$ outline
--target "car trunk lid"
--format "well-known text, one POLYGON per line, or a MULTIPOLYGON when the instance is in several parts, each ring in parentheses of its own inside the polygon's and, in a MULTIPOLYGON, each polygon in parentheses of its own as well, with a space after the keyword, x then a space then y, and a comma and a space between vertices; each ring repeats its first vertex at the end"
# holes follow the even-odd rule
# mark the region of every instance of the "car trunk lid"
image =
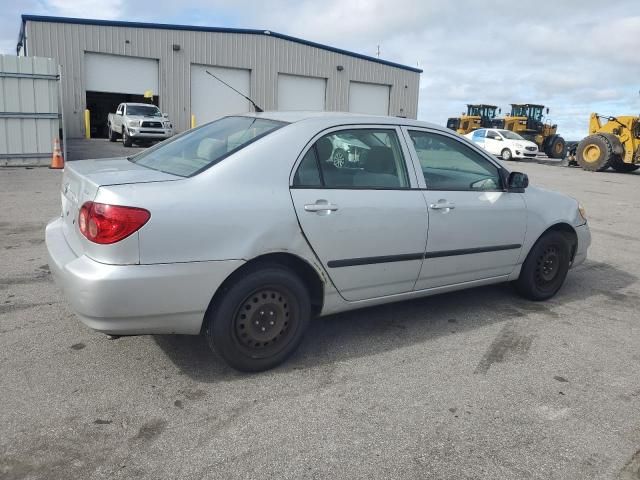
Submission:
POLYGON ((62 216, 64 221, 64 235, 69 245, 76 255, 81 255, 85 253, 85 242, 88 242, 80 232, 77 224, 79 210, 85 202, 94 200, 100 186, 172 181, 183 179, 177 176, 144 167, 131 162, 124 158, 114 158, 112 159, 86 160, 67 162, 64 169, 61 191, 62 216))

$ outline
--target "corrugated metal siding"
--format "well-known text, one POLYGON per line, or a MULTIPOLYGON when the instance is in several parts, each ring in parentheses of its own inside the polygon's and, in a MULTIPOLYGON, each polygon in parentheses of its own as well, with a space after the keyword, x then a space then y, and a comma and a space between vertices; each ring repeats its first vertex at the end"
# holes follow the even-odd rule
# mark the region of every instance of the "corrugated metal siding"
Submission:
POLYGON ((51 160, 54 139, 59 136, 59 119, 58 82, 56 78, 58 70, 55 60, 48 58, 5 56, 0 54, 0 165, 13 165, 22 164, 27 165, 48 164, 51 160))
POLYGON ((179 131, 190 128, 190 63, 227 67, 245 68, 251 70, 251 94, 256 103, 266 110, 277 109, 277 73, 284 73, 327 78, 327 110, 348 111, 349 81, 356 81, 391 85, 389 114, 416 118, 419 87, 419 73, 273 37, 242 33, 203 32, 144 28, 26 21, 28 55, 55 57, 62 67, 64 108, 67 134, 72 137, 83 136, 83 111, 85 107, 84 56, 85 51, 159 59, 160 109, 168 113, 179 131), (172 48, 173 43, 180 45, 181 49, 175 53, 172 48), (343 65, 344 71, 337 71, 337 65, 343 65))

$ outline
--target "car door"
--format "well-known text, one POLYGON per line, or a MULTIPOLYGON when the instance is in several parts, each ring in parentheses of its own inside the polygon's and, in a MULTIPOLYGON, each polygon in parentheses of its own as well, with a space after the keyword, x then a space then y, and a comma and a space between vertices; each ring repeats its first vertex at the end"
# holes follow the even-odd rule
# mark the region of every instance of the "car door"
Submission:
POLYGON ((526 208, 522 194, 509 192, 504 189, 501 168, 487 157, 453 136, 437 131, 407 128, 405 132, 410 141, 410 150, 418 171, 422 174, 419 180, 429 211, 429 229, 425 259, 415 289, 425 289, 485 279, 507 276, 512 272, 519 258, 526 229, 526 208))
POLYGON ((480 129, 475 131, 474 131, 472 135, 472 141, 476 144, 482 148, 484 148, 485 144, 485 138, 486 130, 484 129, 480 129))
POLYGON ((503 148, 504 142, 500 134, 495 131, 491 130, 487 130, 484 145, 485 150, 494 155, 499 155, 504 147, 503 148))
POLYGON ((422 192, 417 188, 417 177, 399 127, 387 126, 350 126, 326 131, 314 138, 302 153, 291 179, 291 194, 298 220, 306 238, 339 292, 347 301, 360 300, 412 291, 422 264, 428 224, 428 212, 422 192), (335 165, 333 152, 338 144, 345 146, 337 138, 350 138, 357 151, 358 162, 346 162, 340 167, 335 165))
POLYGON ((124 104, 120 104, 117 109, 115 114, 113 118, 113 122, 116 127, 116 131, 120 132, 121 134, 122 121, 124 109, 124 104))

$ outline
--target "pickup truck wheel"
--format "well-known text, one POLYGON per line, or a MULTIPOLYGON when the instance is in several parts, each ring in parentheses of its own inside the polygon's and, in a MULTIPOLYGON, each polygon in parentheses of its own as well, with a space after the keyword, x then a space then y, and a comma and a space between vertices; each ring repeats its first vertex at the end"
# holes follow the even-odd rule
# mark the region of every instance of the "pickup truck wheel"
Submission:
POLYGON ((562 232, 552 231, 543 235, 533 246, 524 262, 518 279, 514 283, 516 290, 523 296, 531 300, 538 301, 546 300, 554 296, 559 290, 564 282, 570 266, 571 244, 567 237, 562 232))
POLYGON ((226 289, 220 298, 215 301, 209 309, 205 318, 205 335, 211 349, 233 368, 245 372, 254 372, 263 371, 275 367, 287 359, 297 348, 309 323, 311 314, 309 294, 300 278, 288 269, 278 265, 263 265, 244 272, 241 278, 226 289))
POLYGON ((110 142, 115 142, 117 139, 117 134, 112 130, 111 125, 109 125, 108 130, 108 137, 110 142))
POLYGON ((124 146, 126 147, 130 147, 134 144, 133 143, 130 136, 128 134, 126 130, 126 129, 123 128, 122 133, 122 141, 124 146))

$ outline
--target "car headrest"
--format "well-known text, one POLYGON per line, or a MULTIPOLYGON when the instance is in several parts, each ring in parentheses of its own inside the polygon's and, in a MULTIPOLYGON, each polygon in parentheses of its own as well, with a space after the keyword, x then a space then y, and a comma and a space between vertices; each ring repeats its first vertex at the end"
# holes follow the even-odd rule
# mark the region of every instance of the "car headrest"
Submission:
POLYGON ((225 142, 217 139, 207 138, 203 138, 197 148, 196 157, 212 161, 224 154, 226 151, 225 142))
POLYGON ((388 147, 384 146, 374 146, 369 150, 366 161, 364 165, 365 170, 371 173, 396 174, 396 168, 392 150, 388 147))
POLYGON ((333 149, 333 144, 329 138, 323 137, 316 142, 316 146, 319 158, 321 161, 325 161, 332 157, 333 149))

